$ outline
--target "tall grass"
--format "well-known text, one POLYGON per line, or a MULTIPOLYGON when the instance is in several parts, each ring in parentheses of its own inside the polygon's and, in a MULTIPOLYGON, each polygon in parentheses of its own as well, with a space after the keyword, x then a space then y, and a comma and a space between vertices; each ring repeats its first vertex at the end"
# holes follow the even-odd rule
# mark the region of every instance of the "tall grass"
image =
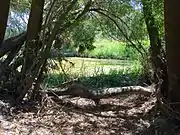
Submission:
POLYGON ((90 51, 87 52, 88 56, 99 58, 103 58, 120 59, 129 59, 133 60, 138 58, 138 56, 137 52, 133 49, 127 46, 125 46, 127 45, 123 42, 112 40, 102 39, 98 39, 94 44, 94 45, 96 48, 94 50, 90 51))
MULTIPOLYGON (((142 84, 143 80, 142 72, 141 67, 138 61, 134 61, 136 62, 133 62, 131 67, 127 67, 119 69, 111 69, 107 72, 104 71, 106 70, 102 67, 101 66, 101 70, 94 70, 94 72, 93 73, 91 69, 91 75, 87 75, 85 71, 81 71, 81 74, 76 73, 74 72, 70 72, 66 74, 66 75, 61 72, 57 73, 51 73, 47 75, 46 76, 44 80, 44 85, 47 87, 55 87, 64 82, 69 80, 70 79, 75 78, 79 78, 83 84, 92 88, 109 87, 125 86, 130 85, 135 85, 142 84), (85 74, 82 74, 83 73, 85 74)), ((83 70, 87 68, 85 68, 80 69, 83 70)))
MULTIPOLYGON (((89 55, 89 56, 99 58, 109 58, 107 59, 102 59, 84 58, 70 57, 67 59, 74 63, 74 67, 68 68, 71 66, 66 63, 65 62, 63 66, 61 66, 65 68, 66 75, 64 74, 60 68, 59 68, 52 72, 49 72, 46 76, 44 80, 44 84, 48 87, 55 87, 63 82, 64 82, 73 78, 80 78, 81 81, 87 85, 91 86, 92 87, 112 87, 117 86, 136 85, 143 82, 143 74, 141 69, 142 69, 140 62, 138 60, 138 53, 134 50, 126 45, 125 43, 117 41, 104 39, 97 39, 95 43, 93 45, 97 47, 94 50, 85 52, 89 55), (116 59, 124 59, 122 60, 114 60, 116 59)), ((148 41, 143 41, 144 46, 147 48, 149 43, 148 41)))

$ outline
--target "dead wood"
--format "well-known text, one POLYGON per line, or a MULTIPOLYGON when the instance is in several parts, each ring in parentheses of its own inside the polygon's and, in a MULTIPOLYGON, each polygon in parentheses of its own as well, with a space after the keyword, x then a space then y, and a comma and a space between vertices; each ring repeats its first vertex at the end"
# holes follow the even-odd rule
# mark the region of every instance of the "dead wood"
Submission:
POLYGON ((116 96, 130 92, 133 93, 137 93, 142 94, 148 96, 150 96, 153 92, 153 87, 147 88, 140 86, 136 86, 122 87, 106 88, 99 91, 102 91, 98 93, 97 90, 92 90, 85 86, 80 83, 70 83, 70 85, 65 88, 64 87, 59 89, 57 88, 53 89, 49 89, 44 92, 50 96, 55 96, 53 95, 60 96, 68 95, 72 97, 76 97, 87 98, 92 100, 97 104, 99 103, 100 99, 113 97, 116 96))
POLYGON ((116 96, 122 94, 129 93, 129 92, 133 93, 137 93, 142 94, 147 96, 152 94, 153 90, 154 91, 152 87, 148 88, 140 86, 129 86, 125 87, 119 87, 107 88, 103 89, 99 96, 102 98, 106 98, 107 96, 107 98, 112 96, 116 96))

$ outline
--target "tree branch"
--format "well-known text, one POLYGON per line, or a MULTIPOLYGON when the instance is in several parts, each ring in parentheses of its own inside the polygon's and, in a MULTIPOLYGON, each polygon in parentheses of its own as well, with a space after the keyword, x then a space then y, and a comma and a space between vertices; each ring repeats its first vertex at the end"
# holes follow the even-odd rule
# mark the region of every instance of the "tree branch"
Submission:
MULTIPOLYGON (((144 56, 143 52, 133 43, 134 42, 129 39, 129 38, 120 27, 119 25, 114 18, 113 18, 107 14, 101 11, 101 9, 91 8, 90 11, 93 11, 98 13, 106 17, 112 21, 116 26, 125 38, 131 45, 133 47, 142 55, 140 56, 144 56)), ((145 52, 146 52, 144 49, 142 50, 145 52)))
POLYGON ((16 49, 23 45, 26 40, 26 32, 24 32, 14 37, 12 37, 2 42, 4 43, 1 44, 0 51, 0 58, 6 54, 7 52, 12 51, 15 49, 16 49))

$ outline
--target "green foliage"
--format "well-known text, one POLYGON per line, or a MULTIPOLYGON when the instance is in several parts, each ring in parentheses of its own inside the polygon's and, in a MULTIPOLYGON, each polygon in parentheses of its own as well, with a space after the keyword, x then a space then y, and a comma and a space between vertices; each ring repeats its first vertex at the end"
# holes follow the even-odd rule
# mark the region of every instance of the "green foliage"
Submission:
POLYGON ((62 83, 68 80, 70 78, 62 73, 58 73, 60 74, 50 74, 46 75, 44 81, 43 79, 43 84, 47 87, 52 87, 57 86, 57 85, 62 83))
POLYGON ((90 21, 85 21, 76 26, 73 30, 72 36, 73 44, 75 48, 78 48, 78 51, 81 53, 85 51, 86 50, 93 50, 95 47, 93 45, 95 37, 96 28, 93 24, 92 25, 90 21))
POLYGON ((126 41, 126 37, 125 39, 124 34, 125 34, 130 40, 143 40, 147 38, 147 33, 144 20, 143 21, 143 17, 142 10, 140 10, 140 6, 138 2, 132 1, 126 0, 128 1, 112 1, 107 4, 104 4, 103 7, 107 12, 103 12, 109 16, 114 20, 115 20, 117 24, 117 25, 116 26, 115 24, 112 20, 102 15, 97 15, 97 17, 95 19, 96 24, 102 32, 104 37, 108 38, 111 37, 111 38, 123 41, 126 41), (118 29, 117 27, 118 24, 119 28, 118 29), (120 28, 122 30, 120 31, 119 29, 120 28), (122 34, 122 32, 125 33, 123 34, 122 34))
POLYGON ((28 11, 30 8, 31 4, 30 0, 11 0, 11 11, 15 11, 20 13, 24 13, 28 11))
POLYGON ((60 84, 70 79, 71 78, 79 78, 81 82, 89 87, 93 88, 108 87, 115 87, 120 86, 135 85, 142 84, 145 79, 143 76, 141 68, 139 61, 135 61, 132 63, 132 67, 126 68, 119 70, 115 69, 111 69, 108 73, 104 72, 95 73, 97 72, 95 70, 94 73, 91 74, 91 76, 86 76, 84 69, 81 68, 81 73, 85 73, 80 76, 77 76, 77 74, 68 72, 70 74, 57 73, 59 74, 50 74, 45 77, 44 81, 44 85, 47 87, 55 87, 60 84))
POLYGON ((165 32, 163 31, 165 31, 164 28, 164 0, 160 0, 156 1, 157 0, 152 0, 153 6, 153 14, 155 18, 156 23, 158 27, 160 36, 163 37, 164 37, 165 32))
POLYGON ((129 68, 122 70, 110 70, 108 74, 103 74, 103 73, 99 75, 90 77, 83 77, 79 80, 82 80, 82 82, 90 87, 98 88, 103 87, 116 87, 120 86, 120 87, 132 85, 137 85, 142 84, 143 80, 142 73, 139 65, 138 64, 140 63, 135 63, 137 64, 132 67, 134 68, 129 68))
POLYGON ((126 43, 113 40, 102 39, 98 39, 94 44, 95 47, 97 47, 93 50, 88 52, 88 55, 92 57, 101 58, 105 58, 122 59, 129 59, 133 60, 134 59, 138 59, 138 53, 133 49, 127 46, 126 47, 126 43))
MULTIPOLYGON (((94 12, 89 12, 82 18, 80 22, 77 23, 71 27, 66 32, 60 33, 56 36, 55 43, 56 47, 54 46, 56 52, 59 51, 57 54, 64 54, 60 52, 74 53, 77 49, 81 53, 85 51, 86 52, 94 57, 105 58, 114 58, 123 59, 128 58, 133 59, 137 59, 136 53, 134 49, 128 49, 124 46, 120 46, 112 45, 109 47, 107 47, 109 43, 107 43, 106 47, 102 47, 102 51, 96 44, 93 44, 95 40, 96 35, 101 33, 102 38, 120 40, 124 42, 127 42, 124 37, 122 33, 112 21, 106 17, 105 17, 94 12), (92 50, 97 47, 94 51, 92 50)), ((147 33, 142 14, 140 10, 135 9, 134 4, 133 6, 131 0, 116 1, 108 0, 102 0, 98 1, 95 1, 93 6, 96 8, 101 8, 107 10, 107 14, 116 20, 116 21, 120 27, 130 40, 143 40, 147 37, 147 33)), ((22 0, 18 1, 14 0, 12 2, 12 12, 16 12, 16 16, 20 15, 23 17, 28 15, 30 4, 29 0, 22 0), (21 4, 18 8, 15 3, 21 4)), ((61 12, 61 9, 63 12, 63 6, 68 5, 69 1, 57 1, 53 7, 51 15, 47 29, 52 29, 54 23, 51 23, 51 21, 56 19, 61 12)), ((71 14, 69 14, 64 24, 69 23, 77 15, 84 5, 86 3, 83 1, 78 1, 78 3, 75 7, 71 14)), ((17 29, 15 24, 18 24, 17 20, 21 18, 13 16, 14 20, 11 19, 11 29, 13 26, 15 31, 17 29)), ((47 3, 46 9, 44 12, 45 16, 46 16, 52 2, 47 3)), ((9 29, 7 29, 7 33, 10 33, 12 31, 9 29)), ((20 29, 27 29, 24 25, 20 29)), ((22 25, 19 24, 18 26, 22 25)))
POLYGON ((131 15, 131 20, 127 20, 126 22, 130 21, 130 27, 132 31, 130 33, 130 39, 135 40, 143 40, 147 39, 148 35, 146 28, 145 22, 144 22, 143 18, 143 14, 139 11, 134 11, 131 15))

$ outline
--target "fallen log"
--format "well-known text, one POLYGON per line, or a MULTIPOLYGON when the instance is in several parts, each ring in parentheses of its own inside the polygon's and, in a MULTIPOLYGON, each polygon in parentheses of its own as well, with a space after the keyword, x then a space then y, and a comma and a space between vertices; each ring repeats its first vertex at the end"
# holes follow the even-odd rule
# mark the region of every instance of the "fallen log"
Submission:
POLYGON ((85 98, 93 100, 96 104, 99 104, 100 99, 113 97, 116 96, 127 93, 131 92, 132 93, 137 93, 142 94, 146 96, 150 96, 154 91, 153 87, 148 88, 140 86, 136 86, 120 87, 109 88, 101 89, 100 92, 98 92, 95 90, 90 89, 87 87, 79 83, 71 83, 67 88, 57 89, 59 88, 52 89, 48 89, 43 92, 47 94, 50 96, 63 96, 68 95, 72 97, 78 97, 85 98))

